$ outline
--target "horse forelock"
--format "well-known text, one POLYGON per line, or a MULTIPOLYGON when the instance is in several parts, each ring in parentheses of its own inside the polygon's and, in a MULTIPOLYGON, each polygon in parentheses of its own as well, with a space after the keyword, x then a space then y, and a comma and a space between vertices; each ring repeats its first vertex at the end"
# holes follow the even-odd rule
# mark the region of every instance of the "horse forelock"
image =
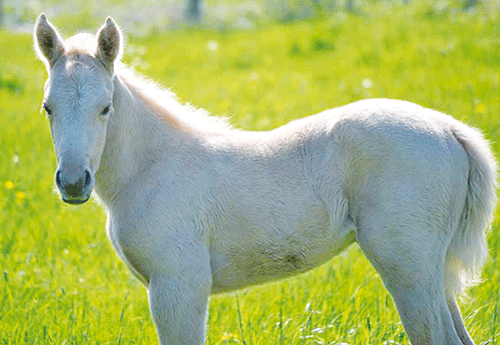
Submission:
MULTIPOLYGON (((87 83, 98 75, 102 75, 109 78, 109 74, 105 70, 104 66, 100 63, 96 57, 96 44, 94 35, 87 33, 80 33, 71 37, 64 42, 65 48, 65 55, 57 61, 51 70, 51 73, 55 78, 56 74, 65 78, 69 77, 72 82, 71 85, 77 85, 80 89, 87 83)), ((70 84, 65 84, 67 88, 70 84)))
POLYGON ((95 57, 96 49, 96 40, 95 36, 89 33, 80 33, 69 38, 65 42, 65 50, 67 55, 76 55, 78 54, 83 55, 87 55, 95 57))

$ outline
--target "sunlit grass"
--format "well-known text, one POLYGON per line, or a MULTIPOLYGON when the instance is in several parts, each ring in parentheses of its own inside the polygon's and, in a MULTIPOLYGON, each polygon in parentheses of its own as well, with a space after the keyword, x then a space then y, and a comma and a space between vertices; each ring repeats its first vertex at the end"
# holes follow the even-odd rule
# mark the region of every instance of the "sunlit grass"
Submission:
MULTIPOLYGON (((138 37, 129 36, 124 60, 138 71, 172 89, 181 99, 220 115, 227 115, 235 126, 251 130, 268 130, 298 118, 363 98, 382 97, 405 99, 446 112, 483 130, 491 141, 496 154, 500 153, 498 142, 500 105, 500 22, 492 15, 451 10, 443 11, 414 2, 407 7, 397 6, 371 14, 371 3, 366 5, 364 14, 339 13, 285 24, 273 22, 248 31, 189 29, 138 37)), ((0 344, 155 344, 156 336, 149 314, 145 290, 116 257, 104 232, 105 214, 96 203, 73 207, 62 204, 54 192, 53 176, 56 165, 47 121, 39 111, 46 74, 41 63, 34 58, 31 36, 0 31, 0 226, 0 344)), ((211 298, 207 344, 383 344, 409 344, 392 301, 374 270, 355 245, 317 270, 298 277, 211 298)), ((500 329, 498 290, 500 283, 500 236, 495 226, 489 238, 491 257, 484 270, 483 283, 471 289, 461 305, 468 329, 478 344, 498 344, 500 329)), ((71 21, 66 21, 65 33, 72 34, 71 21)))

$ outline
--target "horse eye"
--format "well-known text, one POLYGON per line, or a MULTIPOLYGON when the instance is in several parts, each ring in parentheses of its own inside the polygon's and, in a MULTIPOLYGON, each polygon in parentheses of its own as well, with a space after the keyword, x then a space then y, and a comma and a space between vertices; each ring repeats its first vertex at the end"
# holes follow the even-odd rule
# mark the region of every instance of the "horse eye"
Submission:
POLYGON ((108 114, 110 110, 110 105, 109 105, 105 107, 102 112, 101 115, 104 116, 108 114))
POLYGON ((47 115, 52 115, 52 111, 51 110, 45 102, 44 104, 43 102, 42 107, 45 111, 47 115))

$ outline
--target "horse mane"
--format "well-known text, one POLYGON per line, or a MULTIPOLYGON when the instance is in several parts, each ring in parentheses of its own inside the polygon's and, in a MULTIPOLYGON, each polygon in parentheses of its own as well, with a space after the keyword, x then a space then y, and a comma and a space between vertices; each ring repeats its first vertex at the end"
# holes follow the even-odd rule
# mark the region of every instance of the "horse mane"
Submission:
POLYGON ((223 117, 210 116, 206 110, 196 108, 187 103, 181 104, 177 99, 176 95, 169 90, 164 88, 160 85, 136 73, 121 62, 115 62, 115 73, 126 85, 129 89, 133 90, 140 99, 151 109, 171 126, 179 130, 186 131, 199 131, 216 133, 221 132, 226 132, 232 129, 227 119, 223 117))

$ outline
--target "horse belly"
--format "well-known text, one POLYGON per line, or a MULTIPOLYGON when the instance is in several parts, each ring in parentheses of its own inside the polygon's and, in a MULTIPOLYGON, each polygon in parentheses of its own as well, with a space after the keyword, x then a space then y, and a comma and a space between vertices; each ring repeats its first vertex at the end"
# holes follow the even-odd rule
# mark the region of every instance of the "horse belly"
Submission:
POLYGON ((211 253, 211 263, 213 283, 212 293, 225 292, 251 285, 259 284, 284 278, 304 272, 323 264, 354 241, 353 233, 344 229, 334 229, 329 216, 323 206, 309 207, 301 216, 289 214, 289 218, 294 220, 294 227, 282 228, 273 224, 272 230, 261 231, 253 229, 247 229, 249 234, 254 233, 260 234, 255 236, 246 236, 245 240, 235 243, 225 251, 215 251, 211 253))

